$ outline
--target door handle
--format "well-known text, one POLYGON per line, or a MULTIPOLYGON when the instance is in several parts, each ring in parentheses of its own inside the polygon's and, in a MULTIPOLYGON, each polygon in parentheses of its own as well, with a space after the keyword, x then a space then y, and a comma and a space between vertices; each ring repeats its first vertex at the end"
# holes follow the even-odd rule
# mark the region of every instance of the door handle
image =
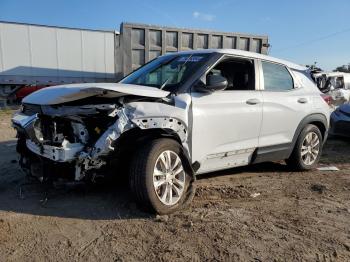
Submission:
POLYGON ((245 102, 249 105, 255 105, 260 103, 260 100, 255 98, 253 99, 249 99, 245 102))
POLYGON ((298 103, 304 104, 308 102, 309 101, 305 98, 300 98, 296 101, 298 101, 298 103))

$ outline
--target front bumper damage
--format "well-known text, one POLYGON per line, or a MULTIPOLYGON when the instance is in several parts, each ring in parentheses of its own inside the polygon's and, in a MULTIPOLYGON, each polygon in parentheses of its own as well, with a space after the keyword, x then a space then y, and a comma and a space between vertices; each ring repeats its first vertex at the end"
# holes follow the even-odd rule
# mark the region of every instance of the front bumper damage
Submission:
MULTIPOLYGON (((125 105, 108 111, 108 117, 114 120, 99 136, 93 143, 88 143, 89 134, 86 127, 83 123, 79 123, 79 117, 75 115, 70 117, 65 111, 63 116, 73 120, 69 123, 77 139, 73 142, 69 140, 61 134, 55 133, 54 139, 60 142, 53 144, 46 141, 40 129, 40 114, 28 115, 21 112, 16 113, 12 119, 13 126, 17 131, 23 144, 30 153, 45 160, 56 164, 60 163, 70 165, 74 170, 74 180, 79 181, 83 179, 89 173, 99 170, 108 163, 108 158, 115 150, 116 141, 125 132, 131 129, 138 128, 142 130, 156 128, 170 131, 177 134, 183 145, 186 151, 188 149, 187 140, 187 131, 186 126, 183 120, 177 117, 165 117, 141 115, 137 113, 139 106, 129 106, 125 105)), ((161 104, 157 106, 165 108, 169 107, 173 110, 173 106, 161 104)), ((29 162, 25 158, 22 162, 29 162)), ((64 112, 60 109, 60 113, 64 112)))
MULTIPOLYGON (((75 166, 75 180, 81 180, 87 171, 93 169, 97 169, 106 163, 102 157, 107 155, 114 150, 113 142, 117 140, 122 133, 131 128, 135 126, 134 125, 125 114, 125 108, 117 109, 113 113, 117 118, 116 122, 107 129, 95 143, 92 147, 90 147, 82 143, 71 143, 65 138, 59 146, 45 144, 40 136, 40 131, 37 124, 39 120, 38 114, 28 116, 22 113, 16 113, 12 119, 13 126, 25 139, 26 148, 36 155, 40 156, 52 161, 57 162, 73 163, 75 166)), ((78 133, 82 131, 77 130, 78 133)))
POLYGON ((68 162, 72 161, 76 159, 76 155, 83 150, 84 147, 85 146, 79 143, 72 143, 72 144, 67 141, 62 142, 62 147, 59 147, 47 145, 37 145, 36 143, 29 139, 26 140, 26 145, 29 150, 36 154, 49 159, 53 161, 62 162, 68 162))

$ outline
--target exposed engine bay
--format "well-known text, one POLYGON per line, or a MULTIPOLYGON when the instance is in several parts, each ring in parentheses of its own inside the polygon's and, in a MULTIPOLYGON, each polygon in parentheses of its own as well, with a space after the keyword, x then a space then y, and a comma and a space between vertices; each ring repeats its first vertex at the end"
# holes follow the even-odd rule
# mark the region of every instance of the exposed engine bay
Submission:
MULTIPOLYGON (((163 133, 163 135, 175 136, 188 152, 186 114, 186 102, 182 101, 179 107, 175 106, 177 102, 170 98, 146 97, 130 95, 114 97, 104 95, 88 97, 77 100, 59 104, 45 105, 32 104, 24 101, 22 108, 12 119, 13 125, 17 130, 18 136, 17 150, 20 155, 20 165, 26 173, 38 177, 41 181, 57 177, 80 181, 84 179, 94 180, 98 176, 103 176, 113 169, 109 165, 122 163, 126 156, 143 136, 139 136, 141 131, 152 130, 163 133), (123 139, 123 136, 128 136, 128 139, 123 139), (162 111, 165 115, 158 115, 162 111)), ((152 135, 149 131, 146 135, 152 135)))

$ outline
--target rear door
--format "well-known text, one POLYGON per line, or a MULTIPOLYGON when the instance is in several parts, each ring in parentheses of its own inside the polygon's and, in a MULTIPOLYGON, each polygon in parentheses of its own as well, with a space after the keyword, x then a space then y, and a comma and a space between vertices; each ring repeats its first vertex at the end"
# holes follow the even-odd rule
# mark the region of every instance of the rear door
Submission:
POLYGON ((258 81, 255 81, 256 69, 256 61, 252 59, 247 59, 230 57, 226 57, 209 70, 208 74, 220 74, 228 79, 229 86, 226 90, 209 93, 198 92, 194 90, 192 94, 193 128, 192 126, 192 160, 200 162, 201 166, 197 173, 203 173, 235 166, 245 165, 249 163, 254 151, 258 146, 258 141, 262 118, 262 96, 260 91, 258 91, 258 81))
POLYGON ((263 105, 263 118, 259 142, 259 147, 263 148, 271 146, 286 148, 291 144, 296 130, 299 124, 310 112, 312 106, 312 102, 307 94, 306 88, 301 87, 297 80, 293 75, 293 74, 285 65, 274 63, 267 61, 259 61, 260 73, 260 85, 262 89, 263 105))

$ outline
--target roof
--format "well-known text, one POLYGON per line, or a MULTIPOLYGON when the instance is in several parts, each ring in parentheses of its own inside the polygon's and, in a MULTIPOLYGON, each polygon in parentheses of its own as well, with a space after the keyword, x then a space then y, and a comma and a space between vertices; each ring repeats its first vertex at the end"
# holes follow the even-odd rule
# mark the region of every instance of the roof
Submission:
POLYGON ((182 51, 178 53, 184 54, 189 53, 187 54, 198 53, 219 53, 230 54, 245 57, 259 59, 265 60, 277 63, 283 64, 292 69, 293 69, 301 71, 308 70, 308 68, 302 65, 297 64, 286 60, 275 58, 271 56, 261 54, 253 52, 246 51, 235 49, 200 49, 202 50, 198 50, 182 51))
POLYGON ((78 30, 88 31, 114 33, 118 35, 120 34, 120 32, 115 30, 107 30, 97 29, 79 28, 74 27, 56 26, 40 24, 27 23, 8 21, 4 21, 0 20, 0 23, 7 24, 19 25, 32 26, 42 27, 55 28, 61 29, 78 30))
POLYGON ((136 23, 124 22, 121 24, 121 28, 124 27, 141 28, 145 28, 161 30, 172 31, 181 31, 185 33, 188 32, 194 33, 209 34, 220 35, 231 36, 233 35, 241 37, 256 38, 268 39, 268 35, 254 34, 246 33, 234 32, 230 32, 216 31, 209 29, 203 29, 183 27, 159 26, 161 25, 148 24, 136 23))

